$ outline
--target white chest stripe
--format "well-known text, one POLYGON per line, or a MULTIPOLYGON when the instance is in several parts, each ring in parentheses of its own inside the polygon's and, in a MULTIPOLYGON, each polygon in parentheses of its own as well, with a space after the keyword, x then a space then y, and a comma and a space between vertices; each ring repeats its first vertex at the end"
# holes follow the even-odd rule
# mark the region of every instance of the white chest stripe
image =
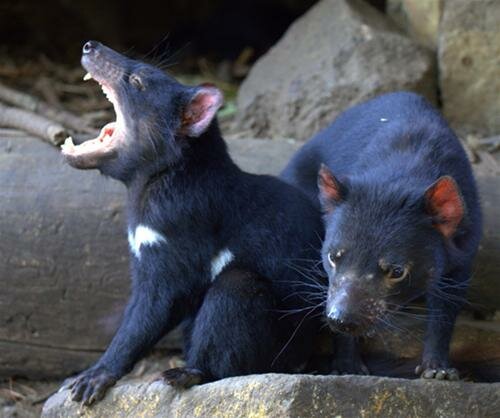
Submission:
POLYGON ((135 232, 128 230, 128 239, 131 250, 137 258, 140 258, 140 250, 141 246, 146 245, 152 246, 166 241, 165 237, 161 234, 154 230, 146 226, 142 225, 138 225, 135 230, 135 232))
POLYGON ((234 258, 234 254, 227 248, 220 251, 211 261, 211 274, 212 282, 222 271, 234 258))

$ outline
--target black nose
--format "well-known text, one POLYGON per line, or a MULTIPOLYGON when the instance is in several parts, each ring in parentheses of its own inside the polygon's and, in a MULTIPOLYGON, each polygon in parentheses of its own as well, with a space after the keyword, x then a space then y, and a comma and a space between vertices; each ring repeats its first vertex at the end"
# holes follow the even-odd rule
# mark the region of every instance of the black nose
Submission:
POLYGON ((359 331, 360 325, 354 315, 350 315, 343 311, 333 307, 327 313, 327 321, 329 326, 333 331, 337 331, 345 333, 355 334, 359 331))
POLYGON ((83 54, 88 54, 92 52, 98 48, 99 43, 95 41, 89 41, 85 43, 83 47, 83 54))

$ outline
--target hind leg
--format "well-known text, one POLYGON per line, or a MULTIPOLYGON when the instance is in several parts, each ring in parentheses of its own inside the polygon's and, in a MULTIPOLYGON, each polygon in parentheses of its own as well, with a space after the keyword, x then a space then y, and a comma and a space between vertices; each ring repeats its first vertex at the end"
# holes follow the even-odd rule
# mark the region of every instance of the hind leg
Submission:
POLYGON ((232 376, 278 371, 288 367, 285 356, 281 359, 275 360, 285 341, 287 325, 284 321, 280 321, 276 308, 276 300, 267 281, 252 273, 233 269, 220 275, 208 291, 194 321, 186 355, 186 367, 167 370, 163 375, 166 382, 174 386, 187 387, 197 384, 232 376))

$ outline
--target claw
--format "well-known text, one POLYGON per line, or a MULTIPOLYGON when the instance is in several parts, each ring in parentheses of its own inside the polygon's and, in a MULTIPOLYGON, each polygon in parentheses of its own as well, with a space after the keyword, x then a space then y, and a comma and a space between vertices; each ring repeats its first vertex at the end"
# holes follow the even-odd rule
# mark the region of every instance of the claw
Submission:
POLYGON ((113 375, 103 368, 92 368, 82 373, 67 385, 71 388, 70 396, 73 401, 80 402, 80 407, 89 406, 103 398, 108 388, 112 386, 116 382, 117 378, 113 375))
POLYGON ((85 388, 85 385, 80 383, 79 383, 72 388, 71 393, 71 399, 74 401, 78 402, 82 401, 82 396, 84 392, 85 388))
POLYGON ((336 360, 333 365, 333 370, 329 373, 332 375, 345 375, 349 374, 358 375, 370 375, 370 372, 368 368, 361 359, 357 359, 354 361, 341 361, 337 359, 336 360))
POLYGON ((442 369, 436 373, 435 378, 438 380, 444 380, 446 378, 447 374, 446 370, 442 369))
POLYGON ((62 392, 66 390, 71 390, 75 384, 76 382, 76 378, 67 378, 69 379, 65 379, 58 391, 58 393, 62 392))
POLYGON ((437 366, 433 364, 434 367, 430 367, 425 365, 420 365, 415 368, 415 373, 424 379, 431 379, 442 380, 455 381, 459 380, 459 373, 456 369, 447 367, 437 366))

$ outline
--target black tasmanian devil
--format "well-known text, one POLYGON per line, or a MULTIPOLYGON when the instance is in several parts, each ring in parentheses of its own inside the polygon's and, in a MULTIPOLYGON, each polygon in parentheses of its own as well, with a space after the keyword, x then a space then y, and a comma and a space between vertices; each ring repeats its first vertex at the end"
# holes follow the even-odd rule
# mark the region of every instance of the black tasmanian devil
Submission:
POLYGON ((169 384, 185 386, 235 375, 275 371, 290 372, 298 370, 306 363, 311 349, 310 342, 319 327, 321 314, 306 297, 309 287, 318 285, 304 274, 319 257, 323 228, 317 207, 300 191, 275 177, 253 175, 241 171, 230 159, 216 121, 216 113, 222 103, 221 91, 210 85, 190 87, 181 84, 156 67, 125 57, 97 42, 89 41, 83 47, 82 64, 88 73, 84 78, 96 80, 114 106, 116 121, 105 126, 98 137, 76 146, 69 138, 61 149, 69 165, 82 169, 98 169, 105 175, 122 181, 128 189, 128 237, 131 254, 132 293, 121 325, 106 352, 94 366, 83 372, 70 383, 73 399, 89 404, 101 398, 108 387, 131 369, 135 362, 165 334, 181 322, 185 325, 186 368, 166 370, 164 377, 169 384))
MULTIPOLYGON (((283 178, 302 189, 324 212, 326 234, 322 251, 323 265, 330 279, 326 302, 326 315, 333 329, 352 336, 371 334, 379 327, 392 326, 391 322, 398 309, 420 296, 425 295, 427 306, 427 323, 422 362, 415 372, 424 378, 457 379, 459 373, 449 365, 449 345, 456 317, 464 301, 481 233, 481 215, 477 191, 470 164, 456 136, 436 110, 423 98, 412 93, 401 92, 384 95, 354 107, 341 114, 331 125, 304 145, 293 158, 282 174, 283 178)), ((362 366, 356 353, 343 350, 343 356, 347 371, 362 371, 362 366)))

